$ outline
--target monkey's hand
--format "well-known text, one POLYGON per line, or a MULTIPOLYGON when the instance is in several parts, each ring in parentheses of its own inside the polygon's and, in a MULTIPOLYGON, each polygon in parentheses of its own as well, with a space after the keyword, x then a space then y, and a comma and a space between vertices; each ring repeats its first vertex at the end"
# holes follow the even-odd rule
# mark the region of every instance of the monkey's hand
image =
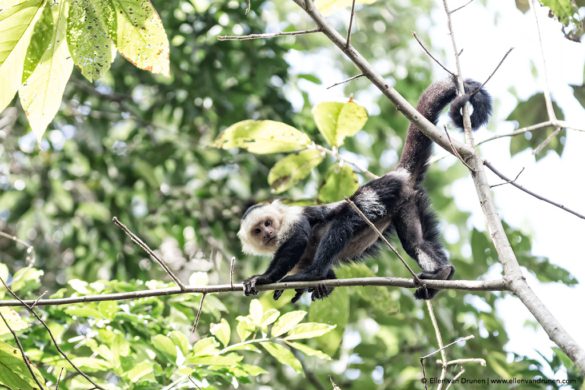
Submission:
MULTIPOLYGON (((418 279, 445 280, 451 279, 456 269, 451 265, 447 265, 440 268, 433 272, 423 272, 418 275, 418 279)), ((426 300, 431 299, 437 294, 439 290, 430 288, 423 287, 418 288, 415 292, 415 299, 424 299, 426 300)))
POLYGON ((256 289, 256 285, 268 284, 274 282, 270 278, 264 275, 256 275, 246 279, 243 283, 243 288, 245 296, 253 295, 258 295, 258 290, 256 289))

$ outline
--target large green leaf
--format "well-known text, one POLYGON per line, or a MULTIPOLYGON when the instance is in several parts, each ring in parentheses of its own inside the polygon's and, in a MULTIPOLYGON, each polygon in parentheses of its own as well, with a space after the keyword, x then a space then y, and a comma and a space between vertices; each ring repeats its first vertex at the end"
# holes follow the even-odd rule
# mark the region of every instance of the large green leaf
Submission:
POLYGON ((335 325, 331 325, 320 323, 303 323, 296 326, 296 327, 289 331, 287 335, 284 339, 287 340, 297 340, 302 339, 313 338, 321 336, 327 333, 336 327, 335 325))
POLYGON ((69 12, 67 31, 67 39, 70 52, 74 62, 81 70, 82 74, 90 81, 100 78, 108 70, 113 59, 113 40, 116 36, 116 15, 114 7, 110 0, 72 0, 69 12))
POLYGON ((331 360, 331 357, 323 352, 309 347, 303 344, 297 342, 287 341, 286 342, 287 344, 292 347, 300 351, 309 356, 313 356, 326 360, 331 360))
POLYGON ((289 366, 299 373, 303 372, 301 364, 298 360, 292 353, 289 349, 279 344, 271 342, 262 342, 261 344, 264 349, 281 363, 289 366))
POLYGON ((256 154, 265 154, 297 151, 305 148, 311 144, 311 140, 307 135, 292 127, 281 122, 266 120, 261 121, 249 120, 245 120, 234 124, 221 133, 219 137, 213 143, 214 146, 222 149, 241 148, 256 154))
POLYGON ((319 130, 326 140, 331 146, 338 147, 342 145, 346 137, 351 136, 355 134, 362 129, 367 120, 368 116, 365 108, 352 101, 346 103, 336 102, 324 102, 319 104, 313 108, 313 116, 319 130))
POLYGON ((36 23, 40 17, 44 8, 44 2, 41 0, 33 0, 25 1, 11 0, 3 3, 0 12, 0 113, 11 102, 20 86, 27 49, 36 23))
MULTIPOLYGON (((64 1, 52 8, 54 28, 50 37, 42 37, 50 42, 40 57, 40 61, 19 91, 20 100, 33 131, 39 141, 58 110, 60 105, 66 84, 71 74, 73 63, 68 50, 66 41, 67 7, 68 3, 64 1)), ((35 29, 35 35, 43 32, 35 29)), ((40 53, 34 53, 35 57, 40 53)))
POLYGON ((212 324, 210 327, 210 333, 214 335, 223 345, 224 347, 228 345, 230 340, 230 336, 231 332, 229 324, 223 317, 220 323, 212 324))
POLYGON ((307 313, 304 311, 293 311, 285 314, 280 317, 277 321, 272 328, 271 333, 273 337, 277 337, 288 332, 288 331, 292 329, 299 323, 303 320, 307 313))
POLYGON ((325 182, 321 187, 319 191, 319 199, 321 202, 328 203, 340 200, 350 196, 356 191, 359 186, 357 176, 351 167, 347 165, 339 166, 341 165, 335 165, 329 169, 325 182))
POLYGON ((276 163, 271 169, 268 176, 268 181, 273 191, 279 193, 286 191, 298 182, 310 174, 313 168, 320 164, 324 157, 324 153, 316 149, 309 149, 287 156, 276 163))
POLYGON ((137 67, 151 72, 169 75, 169 43, 163 26, 159 16, 149 0, 112 0, 117 12, 117 30, 116 45, 119 51, 126 59, 137 67))
MULTIPOLYGON (((10 389, 20 389, 25 390, 38 388, 35 382, 27 368, 18 349, 10 345, 0 341, 0 384, 6 385, 10 389)), ((44 382, 42 376, 34 366, 32 368, 35 375, 42 383, 44 382)))

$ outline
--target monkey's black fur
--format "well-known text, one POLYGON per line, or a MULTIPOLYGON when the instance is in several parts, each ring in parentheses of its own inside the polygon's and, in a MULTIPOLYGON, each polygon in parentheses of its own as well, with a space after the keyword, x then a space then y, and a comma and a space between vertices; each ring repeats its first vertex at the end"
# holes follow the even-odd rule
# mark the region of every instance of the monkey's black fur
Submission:
MULTIPOLYGON (((336 278, 332 268, 335 263, 355 260, 370 252, 376 246, 378 236, 346 201, 332 204, 299 208, 276 203, 269 206, 254 206, 245 212, 241 226, 254 226, 255 234, 263 236, 263 241, 257 240, 258 247, 278 239, 273 258, 266 272, 248 279, 243 283, 246 295, 257 293, 255 285, 277 282, 307 281, 336 278), (272 218, 279 218, 278 229, 270 228, 272 218), (244 220, 253 224, 244 225, 244 220)), ((350 198, 357 206, 380 231, 387 233, 394 229, 408 255, 417 261, 423 272, 418 276, 422 279, 449 279, 453 276, 454 270, 440 242, 436 219, 431 209, 427 193, 421 185, 432 149, 432 141, 419 130, 415 124, 411 124, 397 169, 363 185, 350 198)), ((458 98, 455 80, 449 79, 444 81, 433 83, 422 95, 417 106, 418 111, 435 125, 443 108, 451 103, 450 117, 457 126, 462 127, 462 107, 468 102, 472 104, 471 124, 474 129, 486 123, 491 113, 491 98, 478 82, 470 80, 465 81, 465 94, 458 98)), ((331 289, 321 285, 310 291, 313 299, 321 299, 330 294, 331 289)), ((438 291, 421 287, 414 292, 417 299, 431 299, 438 291)), ((251 235, 241 230, 239 234, 243 241, 251 240, 251 235)), ((303 290, 297 290, 294 302, 302 295, 303 290)), ((275 291, 274 298, 278 299, 282 291, 275 291)))

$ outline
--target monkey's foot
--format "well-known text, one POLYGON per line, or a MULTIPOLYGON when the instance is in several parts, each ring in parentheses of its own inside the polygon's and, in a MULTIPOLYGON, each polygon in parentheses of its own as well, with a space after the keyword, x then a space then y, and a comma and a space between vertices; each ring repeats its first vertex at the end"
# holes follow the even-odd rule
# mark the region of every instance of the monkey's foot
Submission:
POLYGON ((247 296, 252 295, 256 295, 258 294, 258 290, 256 289, 256 285, 267 284, 273 282, 266 277, 262 275, 256 275, 247 279, 243 282, 243 286, 244 294, 247 296))
MULTIPOLYGON (((418 275, 418 279, 442 280, 446 280, 451 279, 456 269, 451 265, 447 265, 433 272, 423 272, 418 275)), ((418 288, 415 292, 415 299, 431 299, 440 291, 436 289, 423 287, 418 288)))

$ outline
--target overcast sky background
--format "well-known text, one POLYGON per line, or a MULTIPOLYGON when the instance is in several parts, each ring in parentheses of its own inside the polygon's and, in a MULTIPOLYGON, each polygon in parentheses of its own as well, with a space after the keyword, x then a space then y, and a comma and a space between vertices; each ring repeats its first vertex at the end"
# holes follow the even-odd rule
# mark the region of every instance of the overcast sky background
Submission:
MULTIPOLYGON (((518 95, 522 100, 544 89, 544 76, 535 21, 532 11, 524 14, 517 10, 513 1, 488 2, 487 8, 476 1, 452 16, 458 48, 464 50, 461 60, 463 76, 485 80, 508 49, 514 47, 513 51, 488 85, 488 89, 495 98, 495 113, 488 130, 477 134, 476 140, 514 130, 514 124, 503 121, 515 107, 518 95), (533 68, 538 69, 538 75, 533 74, 533 68)), ((585 237, 585 221, 530 196, 508 185, 495 188, 494 192, 498 210, 508 223, 532 237, 534 254, 544 256, 573 273, 581 283, 585 283, 585 257, 581 242, 585 237)), ((569 130, 562 159, 552 154, 536 162, 530 152, 510 158, 508 137, 481 146, 481 154, 509 177, 514 177, 524 167, 518 183, 552 200, 585 214, 585 183, 583 169, 585 161, 585 133, 569 130)), ((563 109, 566 121, 585 128, 585 111, 573 96, 569 84, 583 85, 585 54, 585 45, 568 41, 563 36, 558 23, 548 18, 548 10, 540 7, 537 11, 543 36, 549 83, 553 97, 563 109)), ((533 289, 581 346, 585 346, 584 314, 580 300, 585 298, 584 284, 572 288, 559 284, 542 284, 525 272, 533 289)), ((497 307, 511 338, 508 350, 538 358, 535 349, 550 357, 552 344, 543 330, 525 326, 526 321, 534 319, 518 299, 509 296, 497 307)), ((309 93, 314 104, 326 100, 347 100, 341 88, 324 88, 345 78, 336 71, 331 59, 315 54, 292 52, 288 57, 293 73, 318 73, 323 85, 304 83, 300 87, 309 93)), ((447 27, 446 17, 441 5, 431 16, 412 29, 418 31, 430 31, 433 40, 431 49, 449 69, 455 69, 447 27), (440 57, 441 49, 449 55, 440 57)), ((472 225, 485 231, 485 222, 471 178, 467 177, 456 182, 452 190, 457 206, 472 213, 472 225)), ((360 96, 358 100, 373 114, 378 110, 374 102, 377 97, 360 96)), ((290 92, 289 99, 298 105, 303 105, 300 96, 290 92)), ((451 10, 467 1, 450 1, 451 10)), ((437 79, 445 77, 445 72, 436 66, 437 79)), ((491 184, 502 182, 497 177, 489 175, 491 184)), ((436 155, 447 155, 439 148, 435 148, 436 155)))

